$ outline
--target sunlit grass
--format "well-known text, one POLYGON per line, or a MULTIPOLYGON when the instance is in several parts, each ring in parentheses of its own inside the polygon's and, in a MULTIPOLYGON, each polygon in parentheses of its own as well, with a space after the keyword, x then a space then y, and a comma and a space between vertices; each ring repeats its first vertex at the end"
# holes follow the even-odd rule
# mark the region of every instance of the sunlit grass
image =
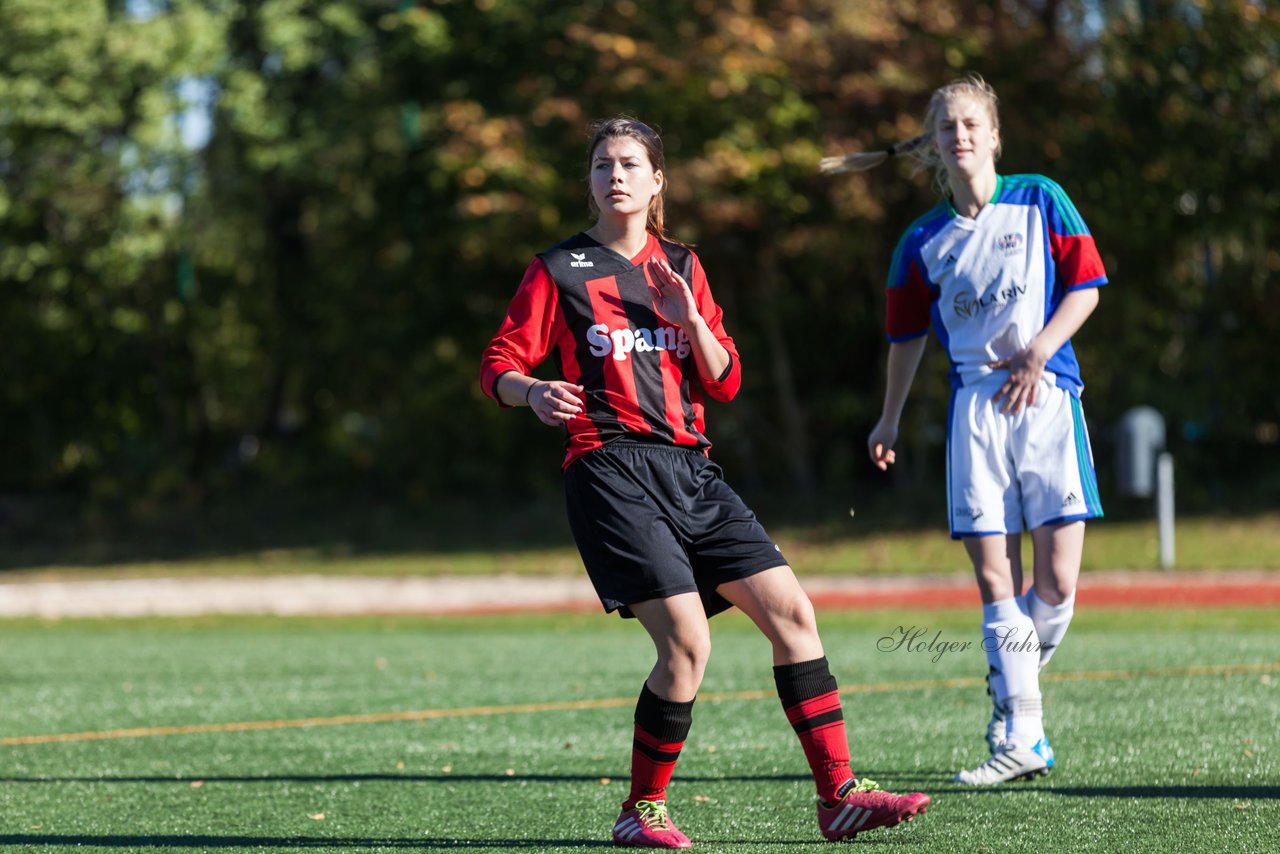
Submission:
MULTIPOLYGON (((652 662, 652 646, 636 623, 594 614, 479 618, 0 620, 0 781, 1 845, 14 850, 281 851, 574 851, 604 847, 626 787, 634 698, 652 662)), ((1280 769, 1274 721, 1280 675, 1273 611, 1084 612, 1044 675, 1045 717, 1060 762, 1052 775, 1035 783, 972 791, 951 783, 954 770, 980 762, 989 701, 982 688, 985 657, 975 646, 936 657, 878 643, 900 625, 917 626, 948 641, 972 640, 973 615, 919 609, 823 614, 823 636, 841 691, 856 770, 893 790, 923 790, 936 799, 928 814, 907 827, 867 832, 856 844, 904 846, 931 851, 1270 851, 1280 810, 1280 769)), ((813 817, 813 782, 774 691, 768 645, 744 616, 728 613, 713 623, 713 653, 669 797, 673 814, 703 852, 787 852, 823 848, 813 817)))

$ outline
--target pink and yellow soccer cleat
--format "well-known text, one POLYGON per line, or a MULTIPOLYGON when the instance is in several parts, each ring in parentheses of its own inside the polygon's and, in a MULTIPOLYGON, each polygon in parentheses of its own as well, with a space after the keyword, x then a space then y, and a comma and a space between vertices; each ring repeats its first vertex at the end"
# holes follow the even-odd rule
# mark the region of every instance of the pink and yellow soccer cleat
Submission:
POLYGON ((622 811, 613 828, 612 835, 614 845, 647 848, 686 849, 691 847, 691 841, 675 825, 669 817, 665 801, 651 801, 643 800, 637 802, 634 808, 622 811))
POLYGON ((879 790, 878 784, 868 779, 855 780, 848 783, 840 799, 833 805, 827 805, 819 798, 817 809, 820 830, 828 841, 853 840, 858 833, 876 828, 896 825, 904 821, 910 821, 918 814, 924 813, 931 800, 928 795, 921 793, 898 795, 879 790))

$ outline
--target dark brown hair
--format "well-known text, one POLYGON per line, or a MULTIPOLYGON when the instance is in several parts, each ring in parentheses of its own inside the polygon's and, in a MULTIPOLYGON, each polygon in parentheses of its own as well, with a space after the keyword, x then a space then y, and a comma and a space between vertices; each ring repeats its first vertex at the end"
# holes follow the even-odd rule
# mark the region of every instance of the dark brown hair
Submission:
MULTIPOLYGON (((660 189, 650 202, 647 214, 647 229, 661 239, 676 242, 665 232, 664 215, 664 198, 666 186, 666 171, 663 144, 658 132, 636 118, 621 115, 594 123, 592 130, 592 137, 588 152, 588 171, 597 148, 603 140, 617 138, 630 138, 636 140, 644 149, 655 172, 663 172, 664 180, 660 189)), ((597 217, 601 214, 593 196, 588 192, 589 207, 593 216, 597 217)))

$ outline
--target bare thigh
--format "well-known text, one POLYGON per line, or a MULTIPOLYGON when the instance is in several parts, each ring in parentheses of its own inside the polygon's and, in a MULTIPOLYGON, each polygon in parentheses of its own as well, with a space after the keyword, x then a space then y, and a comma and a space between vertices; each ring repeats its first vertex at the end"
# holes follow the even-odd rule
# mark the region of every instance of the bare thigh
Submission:
POLYGON ((812 603, 789 566, 782 565, 718 586, 717 592, 748 615, 772 644, 774 665, 814 660, 825 655, 818 632, 812 603))

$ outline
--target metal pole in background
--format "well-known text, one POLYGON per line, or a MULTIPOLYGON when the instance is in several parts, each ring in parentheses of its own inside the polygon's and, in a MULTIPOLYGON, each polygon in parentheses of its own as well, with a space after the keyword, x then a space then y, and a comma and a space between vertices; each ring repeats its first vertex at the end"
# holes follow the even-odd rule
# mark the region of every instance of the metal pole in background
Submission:
POLYGON ((1162 570, 1171 570, 1175 560, 1174 506, 1174 467, 1172 454, 1166 451, 1158 455, 1156 477, 1157 483, 1156 496, 1159 551, 1159 565, 1162 570))

